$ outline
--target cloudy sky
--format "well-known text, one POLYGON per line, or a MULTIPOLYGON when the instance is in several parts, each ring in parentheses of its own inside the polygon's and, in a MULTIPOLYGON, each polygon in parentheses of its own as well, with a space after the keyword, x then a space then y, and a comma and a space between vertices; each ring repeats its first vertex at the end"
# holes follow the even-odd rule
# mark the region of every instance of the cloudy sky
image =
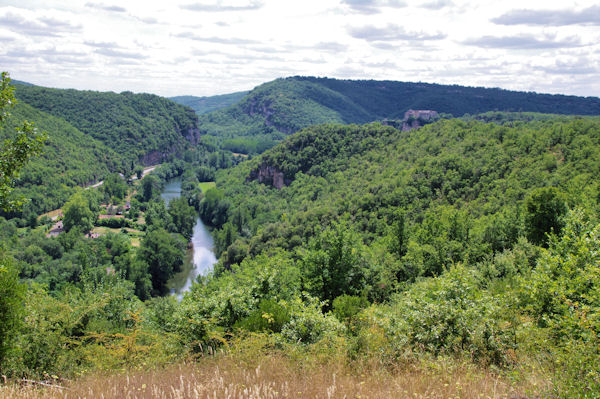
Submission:
POLYGON ((444 83, 591 96, 600 96, 600 6, 597 0, 566 1, 490 0, 174 0, 167 1, 130 0, 0 0, 0 70, 10 71, 12 78, 52 87, 119 91, 149 92, 167 96, 188 94, 204 96, 250 89, 261 83, 280 77, 295 75, 325 76, 348 79, 380 79, 444 83))

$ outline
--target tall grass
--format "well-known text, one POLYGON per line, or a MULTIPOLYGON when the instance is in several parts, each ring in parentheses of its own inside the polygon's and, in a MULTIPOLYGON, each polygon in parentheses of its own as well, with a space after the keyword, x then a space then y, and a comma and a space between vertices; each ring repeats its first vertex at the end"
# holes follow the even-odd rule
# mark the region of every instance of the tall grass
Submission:
POLYGON ((64 388, 15 385, 0 386, 0 397, 4 399, 47 399, 70 398, 137 399, 145 398, 186 399, 246 398, 250 399, 267 398, 457 398, 517 398, 538 397, 539 393, 547 389, 548 382, 540 377, 534 377, 518 382, 512 381, 489 370, 478 368, 472 364, 440 360, 435 363, 420 363, 406 364, 396 369, 380 368, 364 363, 356 365, 331 359, 327 362, 305 363, 276 351, 269 354, 262 354, 252 361, 238 353, 223 354, 210 358, 202 358, 194 362, 185 362, 162 369, 103 375, 92 375, 64 384, 64 388))

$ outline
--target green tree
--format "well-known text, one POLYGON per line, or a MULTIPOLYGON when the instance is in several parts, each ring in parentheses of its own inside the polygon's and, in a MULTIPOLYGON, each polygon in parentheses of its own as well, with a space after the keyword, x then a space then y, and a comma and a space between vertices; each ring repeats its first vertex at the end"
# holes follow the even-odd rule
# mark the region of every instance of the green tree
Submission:
POLYGON ((19 275, 13 260, 7 257, 3 254, 0 254, 0 371, 3 370, 3 364, 10 346, 11 341, 23 315, 23 306, 26 290, 26 286, 20 282, 19 275))
POLYGON ((78 227, 83 233, 87 233, 93 228, 95 217, 94 212, 90 209, 90 205, 88 200, 81 191, 72 196, 68 202, 64 205, 63 209, 64 215, 63 222, 65 230, 68 232, 75 227, 78 227))
POLYGON ((558 189, 554 187, 544 187, 535 190, 525 199, 525 229, 527 238, 532 242, 538 245, 546 246, 548 240, 546 235, 552 233, 559 235, 563 224, 562 218, 566 214, 567 208, 564 194, 558 189))
POLYGON ((168 212, 171 217, 175 230, 174 232, 179 233, 187 240, 191 239, 193 233, 193 229, 196 222, 197 215, 193 207, 190 206, 185 198, 181 197, 180 198, 174 199, 169 202, 168 212))
POLYGON ((203 221, 211 226, 220 227, 227 221, 227 216, 230 205, 230 202, 225 197, 223 191, 213 188, 205 192, 205 196, 200 205, 199 213, 203 221))
POLYGON ((127 192, 127 186, 123 178, 117 173, 112 173, 106 177, 103 184, 102 189, 110 199, 113 197, 119 200, 123 199, 127 192))
POLYGON ((139 252, 138 252, 140 259, 148 265, 148 271, 151 275, 152 289, 153 295, 164 295, 167 291, 166 282, 181 268, 185 254, 186 243, 175 235, 170 234, 162 228, 157 228, 147 233, 141 244, 139 252))
POLYGON ((406 254, 407 248, 407 235, 405 225, 405 216, 403 211, 397 211, 394 216, 394 220, 391 227, 390 241, 389 248, 391 252, 395 254, 400 258, 406 254))
POLYGON ((148 175, 142 179, 141 184, 142 182, 142 201, 147 202, 159 193, 159 183, 157 179, 153 175, 148 175))
MULTIPOLYGON (((6 211, 19 209, 26 199, 21 198, 10 198, 10 195, 13 190, 14 182, 20 170, 30 157, 40 154, 42 150, 43 144, 46 139, 45 134, 37 132, 32 123, 24 121, 23 125, 17 128, 15 137, 4 141, 0 150, 0 207, 6 211)), ((15 105, 15 99, 9 76, 7 72, 2 72, 0 79, 0 125, 10 116, 6 109, 15 105)))
POLYGON ((143 172, 144 170, 142 166, 138 165, 134 168, 133 172, 135 173, 135 174, 138 180, 141 180, 143 176, 143 172))
POLYGON ((155 200, 148 203, 146 212, 145 213, 145 219, 146 225, 149 229, 157 227, 168 229, 171 222, 170 216, 165 205, 165 202, 161 199, 155 200))
POLYGON ((301 261, 303 281, 306 290, 322 300, 327 300, 330 306, 335 298, 343 294, 354 295, 359 294, 363 286, 365 275, 364 260, 362 256, 363 247, 357 234, 344 223, 338 223, 324 231, 310 241, 308 250, 304 253, 301 261))

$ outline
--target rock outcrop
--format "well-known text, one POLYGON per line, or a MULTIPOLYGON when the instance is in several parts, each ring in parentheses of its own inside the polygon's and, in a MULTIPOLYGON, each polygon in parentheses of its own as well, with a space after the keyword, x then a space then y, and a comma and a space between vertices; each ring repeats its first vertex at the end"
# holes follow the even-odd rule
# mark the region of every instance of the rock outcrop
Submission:
POLYGON ((248 178, 249 181, 254 180, 258 180, 259 183, 270 185, 278 189, 284 188, 284 185, 288 185, 291 181, 290 181, 284 177, 284 173, 275 167, 273 166, 262 164, 256 169, 251 172, 248 178))
POLYGON ((200 139, 201 133, 198 127, 197 126, 188 128, 184 135, 184 136, 188 141, 194 145, 198 144, 200 139))

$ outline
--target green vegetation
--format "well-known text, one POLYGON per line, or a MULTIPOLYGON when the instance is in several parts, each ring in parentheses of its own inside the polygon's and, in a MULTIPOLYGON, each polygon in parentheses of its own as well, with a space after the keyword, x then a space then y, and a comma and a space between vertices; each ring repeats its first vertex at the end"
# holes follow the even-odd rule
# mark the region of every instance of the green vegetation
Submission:
POLYGON ((38 129, 47 132, 47 139, 45 148, 41 156, 34 159, 27 165, 23 169, 15 189, 17 193, 31 200, 24 208, 25 215, 32 213, 37 214, 59 208, 74 191, 76 186, 82 186, 96 181, 109 174, 109 170, 118 170, 121 161, 119 157, 114 151, 98 141, 88 136, 60 118, 53 117, 26 104, 20 103, 15 108, 10 123, 0 133, 5 138, 9 133, 9 128, 26 120, 34 121, 38 129))
MULTIPOLYGON (((10 195, 14 189, 14 183, 24 165, 26 164, 29 158, 39 154, 45 140, 45 135, 36 133, 36 128, 30 123, 26 121, 22 121, 18 125, 9 127, 4 129, 9 137, 3 141, 0 151, 0 209, 4 211, 10 211, 19 210, 25 199, 16 199, 10 195)), ((10 115, 8 109, 13 107, 15 102, 12 85, 10 87, 10 78, 6 72, 2 72, 0 79, 0 129, 5 124, 6 120, 10 115)))
POLYGON ((408 109, 425 109, 434 110, 441 114, 460 116, 497 110, 501 111, 596 115, 600 113, 600 99, 509 91, 505 90, 431 84, 388 81, 359 81, 295 76, 266 83, 257 87, 236 103, 226 108, 202 115, 200 119, 200 131, 218 138, 223 148, 240 153, 260 153, 274 145, 286 136, 303 128, 322 123, 363 123, 386 119, 402 119, 408 109))
POLYGON ((29 199, 20 211, 2 212, 5 217, 20 217, 22 225, 31 224, 39 214, 59 208, 76 191, 76 187, 89 185, 105 179, 105 192, 108 197, 122 198, 124 187, 112 184, 118 183, 117 172, 130 176, 141 168, 141 164, 157 163, 171 158, 198 141, 197 118, 191 110, 160 97, 152 95, 125 93, 118 94, 71 90, 62 90, 16 84, 14 88, 7 83, 7 87, 15 91, 18 101, 9 119, 0 126, 0 138, 7 140, 16 140, 18 127, 25 126, 26 121, 34 121, 36 127, 47 134, 46 145, 42 155, 27 164, 13 184, 15 196, 29 199))
MULTIPOLYGON (((479 368, 515 385, 538 378, 540 386, 524 394, 529 397, 579 398, 600 396, 599 286, 600 220, 600 117, 489 113, 460 119, 443 119, 407 133, 379 123, 360 125, 325 124, 308 127, 260 155, 242 159, 219 149, 216 140, 204 136, 198 148, 182 151, 180 159, 166 162, 140 181, 128 181, 117 174, 106 175, 103 188, 75 191, 63 205, 65 230, 56 237, 45 236, 53 222, 43 217, 40 225, 24 227, 16 220, 0 219, 0 239, 3 244, 0 277, 0 307, 0 371, 10 377, 74 376, 101 370, 142 369, 228 350, 237 354, 236 362, 246 365, 267 352, 306 364, 341 364, 394 374, 400 371, 452 367, 479 368), (201 277, 180 302, 168 295, 167 281, 181 269, 195 216, 199 214, 212 229, 218 261, 211 275, 201 277), (182 196, 166 204, 159 198, 163 183, 175 177, 181 178, 182 196), (107 234, 97 237, 82 235, 93 227, 107 234)), ((295 77, 262 86, 233 107, 203 117, 217 124, 237 107, 253 110, 220 130, 223 139, 238 139, 255 127, 253 138, 277 140, 307 124, 331 120, 361 122, 377 109, 383 117, 394 94, 374 100, 383 82, 351 82, 295 77), (282 83, 291 88, 281 96, 273 89, 282 83), (261 130, 267 113, 270 131, 261 130)), ((521 106, 517 99, 555 101, 565 99, 491 90, 506 97, 511 109, 521 106)), ((456 107, 476 106, 460 95, 484 90, 453 87, 456 107)), ((445 86, 413 85, 412 89, 441 89, 445 86)))
POLYGON ((198 139, 196 114, 190 109, 158 96, 147 94, 134 94, 130 92, 116 93, 54 89, 35 86, 16 85, 16 95, 19 100, 44 112, 64 120, 81 131, 113 149, 120 157, 120 171, 127 175, 133 171, 133 164, 140 162, 146 163, 159 161, 171 154, 182 152, 190 141, 194 142, 198 139))
POLYGON ((600 188, 594 178, 599 168, 600 119, 556 117, 499 125, 475 121, 445 120, 408 133, 377 124, 360 126, 324 125, 305 129, 259 157, 217 175, 217 189, 209 191, 201 205, 208 222, 221 227, 213 233, 220 262, 207 286, 197 285, 183 303, 190 315, 200 314, 228 332, 240 327, 264 331, 255 314, 266 300, 274 300, 285 308, 273 312, 291 317, 281 328, 282 339, 316 343, 330 334, 351 337, 351 356, 363 356, 374 348, 391 364, 417 349, 435 355, 466 356, 481 363, 513 368, 515 352, 521 361, 546 356, 542 367, 557 370, 555 391, 561 397, 574 397, 598 390, 598 371, 585 365, 598 363, 597 326, 593 326, 599 298, 592 284, 579 284, 597 272, 593 258, 600 188), (288 185, 279 190, 256 180, 246 181, 267 166, 283 174, 288 185), (349 330, 334 324, 331 315, 335 315, 349 330), (257 287, 251 293, 238 287, 257 287))

